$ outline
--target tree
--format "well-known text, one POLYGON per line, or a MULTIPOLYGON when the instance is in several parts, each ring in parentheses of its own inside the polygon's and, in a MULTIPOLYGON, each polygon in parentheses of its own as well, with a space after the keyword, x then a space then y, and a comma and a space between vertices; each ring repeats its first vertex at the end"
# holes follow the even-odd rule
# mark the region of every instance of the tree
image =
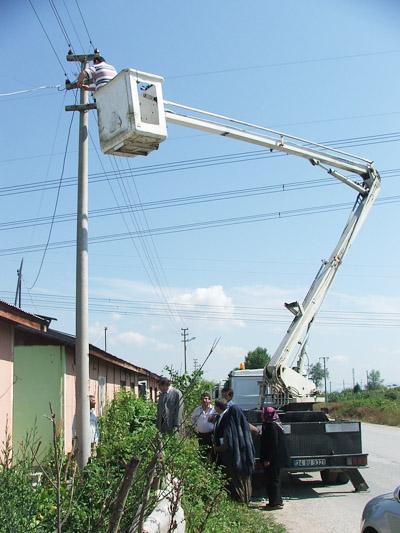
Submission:
POLYGON ((257 369, 264 368, 270 361, 271 357, 266 348, 258 347, 254 350, 248 352, 245 361, 245 369, 257 369))
POLYGON ((367 388, 370 390, 377 389, 381 387, 383 383, 383 379, 381 379, 380 372, 381 371, 377 370, 372 369, 368 374, 368 379, 367 388))
MULTIPOLYGON (((316 388, 320 388, 320 386, 325 377, 324 369, 321 363, 319 361, 315 364, 310 365, 309 375, 310 379, 315 383, 316 388)), ((326 378, 329 378, 329 372, 327 368, 326 371, 326 378)))
POLYGON ((354 387, 353 388, 353 393, 356 394, 360 393, 361 391, 361 385, 360 387, 359 383, 356 383, 354 387))

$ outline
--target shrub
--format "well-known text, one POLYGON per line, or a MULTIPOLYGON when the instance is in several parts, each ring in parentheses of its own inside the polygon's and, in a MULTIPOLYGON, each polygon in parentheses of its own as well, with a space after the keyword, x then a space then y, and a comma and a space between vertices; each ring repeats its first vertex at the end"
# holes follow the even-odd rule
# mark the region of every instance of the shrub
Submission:
MULTIPOLYGON (((139 458, 140 463, 130 490, 120 525, 120 532, 128 531, 142 503, 144 490, 149 476, 149 464, 154 457, 158 433, 154 424, 155 405, 145 400, 137 399, 129 392, 121 391, 107 407, 105 414, 100 420, 101 439, 96 455, 81 472, 75 470, 74 463, 69 457, 60 456, 60 468, 61 478, 60 489, 61 501, 60 512, 63 532, 107 532, 110 516, 110 505, 117 492, 123 478, 126 464, 133 456, 139 458)), ((283 530, 255 512, 230 501, 224 487, 223 473, 213 464, 204 459, 199 451, 197 440, 175 434, 162 436, 164 451, 163 461, 158 466, 160 475, 168 474, 177 479, 187 522, 187 533, 230 533, 234 531, 264 533, 283 530)), ((0 468, 0 531, 7 533, 34 531, 40 533, 57 530, 56 479, 57 460, 50 454, 40 465, 45 474, 37 486, 33 485, 31 475, 35 465, 35 447, 31 444, 25 444, 20 461, 11 468, 5 460, 0 468)), ((150 495, 149 512, 156 502, 155 492, 150 495)), ((58 437, 57 445, 61 450, 62 440, 58 437)))

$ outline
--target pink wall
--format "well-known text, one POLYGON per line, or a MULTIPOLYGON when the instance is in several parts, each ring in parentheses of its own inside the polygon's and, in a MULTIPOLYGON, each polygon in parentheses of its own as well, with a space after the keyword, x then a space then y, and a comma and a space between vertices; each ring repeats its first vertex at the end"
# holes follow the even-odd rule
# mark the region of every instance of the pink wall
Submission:
POLYGON ((11 436, 12 432, 12 421, 13 399, 13 341, 14 337, 13 330, 13 326, 3 322, 0 322, 0 448, 3 443, 6 435, 6 425, 7 427, 7 431, 11 436))
MULTIPOLYGON (((99 383, 99 378, 105 378, 104 397, 107 402, 112 400, 115 394, 121 387, 121 381, 126 381, 126 390, 132 390, 138 396, 138 381, 148 379, 135 373, 131 370, 125 369, 96 357, 90 356, 89 367, 89 394, 94 395, 96 399, 96 411, 99 416, 100 408, 101 393, 99 383)), ((75 411, 75 373, 74 354, 71 348, 67 348, 66 357, 66 372, 64 380, 64 419, 65 451, 70 453, 72 445, 72 428, 75 411)), ((149 383, 150 386, 154 387, 154 383, 149 383)))

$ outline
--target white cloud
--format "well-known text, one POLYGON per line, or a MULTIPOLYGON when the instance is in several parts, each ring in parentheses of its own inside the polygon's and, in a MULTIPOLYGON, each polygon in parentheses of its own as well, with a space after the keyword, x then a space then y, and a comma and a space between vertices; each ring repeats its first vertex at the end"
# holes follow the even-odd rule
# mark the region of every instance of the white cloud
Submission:
POLYGON ((181 304, 184 310, 195 312, 199 317, 211 319, 218 322, 219 326, 229 327, 230 326, 240 327, 244 326, 244 322, 235 318, 235 307, 232 298, 226 294, 223 285, 213 285, 215 286, 203 287, 176 294, 174 298, 174 303, 178 305, 181 304))
POLYGON ((341 364, 350 362, 349 361, 349 357, 345 355, 335 355, 330 357, 330 362, 333 362, 341 364))
POLYGON ((172 345, 144 335, 138 332, 130 330, 117 334, 113 339, 114 344, 119 345, 124 348, 131 347, 142 347, 146 346, 152 349, 163 351, 173 349, 172 345))
POLYGON ((143 335, 137 332, 131 331, 125 331, 127 332, 119 333, 115 338, 115 342, 125 345, 143 346, 148 343, 148 339, 143 335))

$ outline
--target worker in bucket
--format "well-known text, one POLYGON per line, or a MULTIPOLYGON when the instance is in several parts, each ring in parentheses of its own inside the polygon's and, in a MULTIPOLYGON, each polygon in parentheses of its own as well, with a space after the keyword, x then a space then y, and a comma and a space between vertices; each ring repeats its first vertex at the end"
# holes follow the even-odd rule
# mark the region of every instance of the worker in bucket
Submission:
POLYGON ((88 67, 80 72, 77 82, 78 87, 88 91, 95 92, 112 80, 117 74, 116 68, 110 64, 108 64, 102 56, 96 55, 93 60, 93 66, 88 67), (90 81, 90 84, 85 83, 86 79, 90 81))

